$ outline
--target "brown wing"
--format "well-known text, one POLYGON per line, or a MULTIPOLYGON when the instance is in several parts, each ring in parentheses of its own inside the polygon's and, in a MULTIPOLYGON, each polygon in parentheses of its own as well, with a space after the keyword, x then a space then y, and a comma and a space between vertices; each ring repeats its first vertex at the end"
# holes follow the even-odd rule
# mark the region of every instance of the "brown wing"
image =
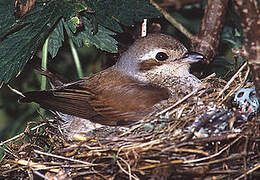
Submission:
POLYGON ((41 105, 43 108, 62 112, 68 114, 70 114, 89 119, 94 118, 97 114, 93 109, 89 102, 94 96, 95 95, 85 89, 85 91, 81 90, 78 90, 73 87, 71 88, 67 87, 69 88, 64 88, 52 90, 40 91, 36 91, 24 93, 25 97, 25 98, 20 99, 19 102, 26 103, 35 102, 41 105))
POLYGON ((68 84, 53 90, 28 92, 24 94, 26 97, 21 99, 20 102, 35 102, 40 104, 44 108, 64 113, 73 115, 94 121, 102 124, 111 125, 120 125, 129 124, 142 118, 143 116, 152 111, 153 105, 163 100, 168 98, 168 90, 148 85, 138 83, 124 76, 119 75, 113 71, 104 71, 97 74, 74 83, 68 84))
POLYGON ((122 84, 109 90, 105 91, 101 94, 97 95, 97 99, 90 100, 90 103, 96 112, 104 117, 113 125, 122 125, 129 124, 136 121, 142 119, 146 115, 152 111, 154 104, 158 103, 163 100, 169 98, 168 90, 152 86, 135 83, 130 84, 129 83, 125 84, 122 84))

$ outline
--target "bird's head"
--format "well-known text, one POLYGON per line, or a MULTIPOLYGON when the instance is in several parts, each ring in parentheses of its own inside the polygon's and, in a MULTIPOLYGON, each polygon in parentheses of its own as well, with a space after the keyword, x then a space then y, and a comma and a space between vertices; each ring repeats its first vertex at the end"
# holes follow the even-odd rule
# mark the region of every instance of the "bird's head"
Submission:
POLYGON ((191 75, 189 72, 190 64, 201 61, 203 60, 203 56, 197 53, 189 53, 182 43, 178 41, 170 36, 162 34, 151 34, 146 37, 138 39, 120 58, 115 66, 124 73, 142 82, 147 83, 152 83, 155 81, 161 81, 170 77, 185 77, 191 75))

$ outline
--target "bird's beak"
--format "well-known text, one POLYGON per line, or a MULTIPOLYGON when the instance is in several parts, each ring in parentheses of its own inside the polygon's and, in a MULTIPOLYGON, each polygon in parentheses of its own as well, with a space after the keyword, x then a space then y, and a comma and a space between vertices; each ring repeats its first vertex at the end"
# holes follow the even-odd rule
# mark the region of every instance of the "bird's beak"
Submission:
POLYGON ((203 61, 204 59, 205 61, 205 58, 202 54, 194 52, 189 52, 185 54, 182 58, 178 59, 178 62, 181 62, 190 64, 203 61))

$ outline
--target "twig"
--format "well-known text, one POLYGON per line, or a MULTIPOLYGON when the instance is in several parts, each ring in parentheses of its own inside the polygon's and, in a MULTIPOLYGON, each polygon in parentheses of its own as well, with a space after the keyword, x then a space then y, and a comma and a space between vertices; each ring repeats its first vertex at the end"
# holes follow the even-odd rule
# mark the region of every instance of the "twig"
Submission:
POLYGON ((163 110, 155 115, 156 116, 162 115, 163 114, 167 112, 175 107, 190 97, 196 93, 204 87, 207 83, 204 83, 202 84, 197 88, 193 91, 184 97, 180 100, 178 101, 173 105, 163 110))
POLYGON ((21 92, 13 88, 8 84, 7 86, 11 91, 20 96, 25 97, 21 92))
POLYGON ((75 159, 69 158, 62 156, 57 155, 44 152, 38 151, 39 150, 34 150, 35 153, 43 155, 52 157, 61 159, 70 161, 84 164, 90 166, 100 166, 100 164, 93 164, 88 162, 75 159))
MULTIPOLYGON (((202 150, 194 149, 179 148, 175 148, 171 146, 172 147, 168 147, 160 151, 163 152, 180 152, 178 153, 185 152, 189 153, 200 154, 206 156, 210 155, 209 154, 209 153, 202 150)), ((175 144, 174 146, 176 146, 175 144)))
POLYGON ((244 78, 240 80, 241 83, 235 88, 233 88, 221 101, 217 104, 220 105, 224 103, 222 102, 224 102, 236 92, 241 88, 242 88, 242 87, 245 83, 245 82, 247 79, 250 72, 250 68, 249 65, 246 73, 244 77, 242 77, 244 78))
POLYGON ((201 161, 207 160, 215 157, 220 155, 221 154, 226 150, 229 148, 235 143, 243 137, 239 137, 230 144, 218 152, 210 156, 202 158, 197 159, 189 160, 183 162, 184 164, 195 163, 201 161))
POLYGON ((142 148, 146 146, 150 146, 161 143, 160 139, 155 139, 155 140, 144 143, 136 144, 133 146, 134 145, 129 145, 121 146, 118 151, 117 153, 117 157, 119 157, 119 153, 124 149, 133 149, 142 148))
POLYGON ((202 80, 208 80, 216 76, 216 73, 213 73, 211 74, 202 80))
POLYGON ((229 81, 225 86, 221 92, 219 94, 217 98, 218 99, 225 91, 226 90, 228 89, 230 85, 236 78, 242 70, 246 67, 247 63, 246 61, 240 68, 229 81))
MULTIPOLYGON (((7 143, 16 139, 23 136, 24 135, 26 134, 24 132, 11 138, 5 141, 0 143, 0 146, 2 146, 7 143)), ((31 131, 32 131, 43 126, 47 124, 48 123, 43 123, 39 125, 32 128, 31 131)))
POLYGON ((33 172, 33 173, 37 175, 45 180, 52 180, 42 174, 36 170, 32 168, 31 168, 33 172))
MULTIPOLYGON (((119 135, 119 137, 126 136, 124 135, 128 134, 136 129, 139 129, 137 128, 144 126, 142 125, 144 124, 140 123, 134 126, 130 129, 123 133, 119 135)), ((141 120, 147 119, 145 118, 141 120)))
POLYGON ((188 38, 191 40, 192 38, 193 40, 193 35, 181 24, 178 22, 168 13, 167 12, 166 10, 162 8, 156 3, 152 0, 150 0, 151 4, 157 8, 169 22, 181 32, 188 38))
POLYGON ((128 169, 128 172, 122 167, 118 160, 117 159, 117 163, 121 170, 128 175, 129 175, 129 180, 132 180, 132 178, 138 180, 140 179, 136 177, 131 174, 131 168, 129 164, 130 163, 126 163, 128 162, 123 159, 124 158, 118 157, 118 158, 126 164, 128 169))
POLYGON ((254 166, 256 167, 254 167, 246 172, 246 173, 242 175, 235 179, 236 180, 242 179, 242 178, 251 173, 255 171, 260 168, 260 164, 259 163, 254 166))
POLYGON ((140 170, 152 169, 153 168, 165 166, 177 164, 182 164, 185 162, 182 160, 173 160, 169 162, 161 162, 160 164, 156 164, 144 166, 137 168, 140 170))
MULTIPOLYGON (((224 162, 230 160, 240 159, 240 158, 245 156, 246 155, 239 153, 235 153, 237 154, 233 154, 227 157, 223 158, 210 161, 209 162, 197 163, 196 166, 205 166, 215 164, 222 162, 224 162)), ((194 166, 193 164, 192 166, 194 166)))
POLYGON ((43 170, 41 169, 52 168, 48 170, 52 171, 50 172, 58 173, 59 171, 59 170, 57 167, 56 169, 52 167, 48 167, 45 165, 39 163, 33 162, 31 160, 29 161, 22 159, 14 161, 18 164, 27 166, 31 168, 37 168, 37 170, 43 170))
POLYGON ((201 2, 203 0, 166 0, 159 4, 161 7, 166 7, 173 6, 177 9, 179 9, 188 4, 192 4, 201 2))
POLYGON ((236 138, 238 135, 237 133, 234 133, 225 135, 219 136, 214 137, 216 136, 205 138, 198 138, 193 140, 193 142, 201 142, 199 143, 204 142, 213 142, 220 141, 218 142, 222 141, 226 141, 227 140, 236 138))

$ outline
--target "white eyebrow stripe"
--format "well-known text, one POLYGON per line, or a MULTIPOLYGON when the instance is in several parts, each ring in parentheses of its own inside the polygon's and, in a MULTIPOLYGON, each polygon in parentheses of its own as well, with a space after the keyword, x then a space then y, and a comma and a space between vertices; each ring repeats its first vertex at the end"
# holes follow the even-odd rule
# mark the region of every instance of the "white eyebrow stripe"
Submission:
POLYGON ((159 49, 154 49, 145 54, 141 57, 141 60, 145 60, 153 58, 155 58, 156 54, 159 52, 165 52, 165 50, 161 48, 157 48, 159 49))

